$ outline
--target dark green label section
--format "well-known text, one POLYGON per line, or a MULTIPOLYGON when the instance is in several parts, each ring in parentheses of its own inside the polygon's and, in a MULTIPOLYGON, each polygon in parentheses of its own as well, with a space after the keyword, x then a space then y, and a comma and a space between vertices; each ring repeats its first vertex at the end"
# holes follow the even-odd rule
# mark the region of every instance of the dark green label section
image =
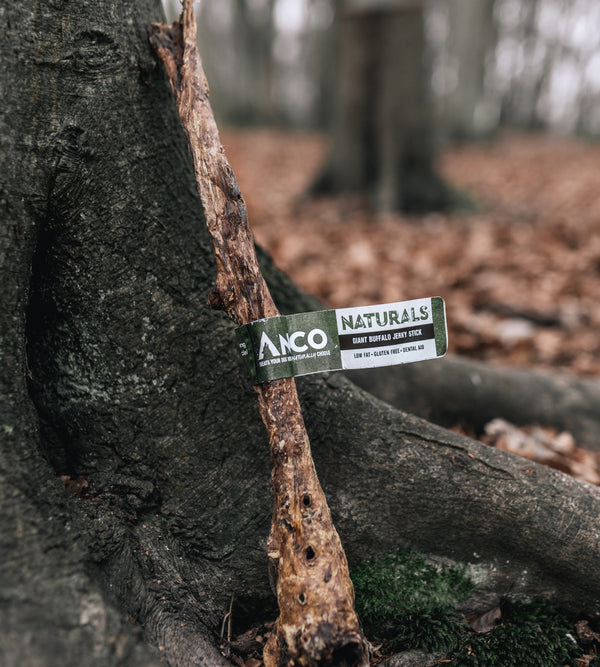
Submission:
POLYGON ((282 378, 332 370, 338 370, 342 368, 335 310, 328 310, 275 317, 256 321, 236 329, 240 351, 245 362, 252 380, 256 384, 282 378))
POLYGON ((436 352, 438 356, 445 356, 447 349, 447 335, 445 311, 444 300, 440 297, 432 297, 431 301, 432 305, 432 315, 436 348, 436 352))

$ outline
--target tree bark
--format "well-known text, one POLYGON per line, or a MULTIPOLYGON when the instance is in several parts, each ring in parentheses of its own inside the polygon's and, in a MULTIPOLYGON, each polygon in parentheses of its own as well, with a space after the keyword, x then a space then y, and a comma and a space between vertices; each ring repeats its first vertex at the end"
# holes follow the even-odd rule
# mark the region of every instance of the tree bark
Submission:
MULTIPOLYGON (((0 346, 3 370, 0 379, 0 663, 10 666, 199 665, 228 664, 214 646, 233 597, 234 632, 275 606, 267 575, 266 548, 270 522, 270 462, 255 396, 236 351, 233 322, 205 305, 217 272, 195 185, 193 169, 168 82, 148 43, 146 26, 162 16, 159 1, 115 2, 107 0, 38 3, 28 0, 6 5, 0 15, 0 84, 5 99, 0 114, 0 214, 0 346)), ((578 608, 595 608, 600 596, 599 530, 600 492, 561 474, 489 448, 391 408, 354 387, 340 373, 299 379, 299 393, 319 475, 350 563, 403 545, 469 564, 484 586, 550 597, 578 608)), ((313 305, 263 257, 263 272, 280 311, 298 311, 313 305)))

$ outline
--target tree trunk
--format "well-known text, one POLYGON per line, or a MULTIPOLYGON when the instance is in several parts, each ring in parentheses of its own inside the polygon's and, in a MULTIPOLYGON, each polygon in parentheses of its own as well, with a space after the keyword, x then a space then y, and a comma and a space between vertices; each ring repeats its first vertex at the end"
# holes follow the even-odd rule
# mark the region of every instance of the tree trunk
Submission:
POLYGON ((267 0, 259 5, 250 3, 245 0, 221 0, 216 3, 202 3, 199 9, 199 49, 204 62, 207 75, 215 94, 213 102, 216 116, 224 123, 247 125, 272 123, 280 117, 280 112, 273 100, 273 46, 276 33, 274 23, 274 0, 267 0))
MULTIPOLYGON (((1 185, 0 264, 0 440, 0 662, 3 666, 226 665, 214 642, 232 601, 234 629, 275 607, 268 580, 266 546, 271 517, 269 452, 252 388, 237 354, 233 323, 205 305, 216 271, 194 180, 193 169, 169 84, 148 43, 147 26, 162 17, 158 0, 36 3, 28 0, 6 5, 0 15, 3 106, 0 118, 1 185)), ((474 565, 485 585, 549 596, 571 605, 594 607, 600 596, 600 564, 597 557, 600 492, 561 474, 492 449, 395 410, 357 389, 338 373, 302 379, 298 387, 318 473, 351 565, 361 558, 403 545, 474 565)), ((302 310, 312 304, 264 258, 263 271, 281 311, 302 310)))
POLYGON ((429 80, 427 76, 423 2, 400 2, 368 4, 349 2, 341 17, 338 89, 332 124, 332 145, 328 163, 314 187, 315 192, 358 191, 368 193, 377 209, 417 211, 443 209, 453 205, 453 195, 434 170, 433 118, 429 100, 429 80))
POLYGON ((456 84, 445 100, 444 122, 445 130, 453 139, 470 140, 488 137, 496 128, 498 114, 491 100, 486 97, 486 77, 489 67, 489 59, 495 48, 494 0, 452 0, 445 3, 449 24, 449 36, 446 57, 449 61, 448 66, 456 77, 456 84))

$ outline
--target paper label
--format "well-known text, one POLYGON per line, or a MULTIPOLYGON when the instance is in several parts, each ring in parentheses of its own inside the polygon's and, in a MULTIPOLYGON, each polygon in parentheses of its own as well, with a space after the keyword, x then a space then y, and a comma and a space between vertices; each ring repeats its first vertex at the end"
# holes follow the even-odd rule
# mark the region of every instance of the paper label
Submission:
POLYGON ((444 302, 439 296, 396 303, 302 313, 258 320, 236 329, 240 351, 254 384, 281 378, 335 370, 356 369, 400 364, 441 357, 447 352, 447 333, 444 302))

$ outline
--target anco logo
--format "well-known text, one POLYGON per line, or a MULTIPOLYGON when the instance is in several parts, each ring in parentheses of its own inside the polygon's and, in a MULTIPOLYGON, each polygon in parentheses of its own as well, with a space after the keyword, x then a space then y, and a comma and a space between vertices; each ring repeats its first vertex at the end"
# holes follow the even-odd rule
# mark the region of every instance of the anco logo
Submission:
POLYGON ((309 349, 317 350, 321 350, 326 347, 328 340, 326 333, 322 329, 314 328, 310 332, 298 331, 291 333, 284 334, 279 334, 279 348, 263 330, 260 340, 258 360, 263 360, 267 351, 273 357, 279 357, 287 354, 291 352, 300 354, 309 351, 309 349))

